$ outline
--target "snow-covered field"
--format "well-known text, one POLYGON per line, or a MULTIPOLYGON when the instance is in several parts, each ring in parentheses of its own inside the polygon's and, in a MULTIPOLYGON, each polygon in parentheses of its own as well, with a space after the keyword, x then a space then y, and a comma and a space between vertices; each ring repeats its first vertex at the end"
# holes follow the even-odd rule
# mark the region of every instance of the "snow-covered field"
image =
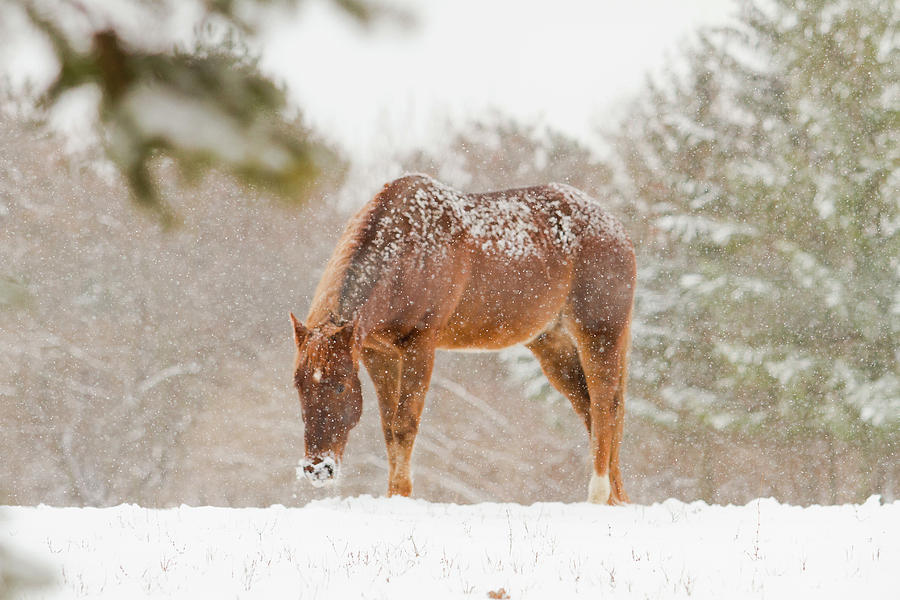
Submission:
POLYGON ((876 496, 861 505, 800 508, 762 499, 743 506, 715 506, 671 500, 650 506, 605 507, 582 504, 484 504, 464 506, 430 503, 419 500, 360 497, 313 502, 302 508, 231 509, 185 507, 158 511, 131 505, 102 509, 11 507, 0 510, 0 547, 39 559, 57 576, 57 585, 26 596, 44 598, 389 598, 395 600, 457 598, 711 598, 897 598, 900 591, 900 500, 883 506, 876 496))

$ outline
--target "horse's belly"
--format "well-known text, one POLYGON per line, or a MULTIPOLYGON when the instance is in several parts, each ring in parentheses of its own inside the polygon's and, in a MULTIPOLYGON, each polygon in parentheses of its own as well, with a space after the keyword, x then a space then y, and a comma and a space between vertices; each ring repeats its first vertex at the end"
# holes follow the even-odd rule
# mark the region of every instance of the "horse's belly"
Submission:
POLYGON ((441 331, 438 340, 439 347, 456 350, 494 350, 529 341, 542 332, 550 322, 555 321, 565 302, 568 292, 567 276, 553 280, 542 277, 527 279, 515 273, 505 277, 478 277, 471 280, 459 303, 441 331))

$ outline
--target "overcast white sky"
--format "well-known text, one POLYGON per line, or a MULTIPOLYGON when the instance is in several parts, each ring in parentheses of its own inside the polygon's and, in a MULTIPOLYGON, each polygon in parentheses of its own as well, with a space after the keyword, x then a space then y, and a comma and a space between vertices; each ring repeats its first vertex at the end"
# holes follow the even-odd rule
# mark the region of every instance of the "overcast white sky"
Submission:
MULTIPOLYGON (((611 113, 636 91, 650 71, 660 72, 668 57, 676 56, 699 26, 724 23, 735 10, 735 0, 390 0, 389 4, 405 6, 415 17, 415 24, 405 29, 394 22, 379 22, 365 29, 325 0, 306 0, 293 15, 280 10, 263 32, 262 67, 287 83, 293 99, 301 106, 310 123, 362 162, 430 144, 446 135, 448 122, 456 125, 493 110, 532 122, 547 124, 594 145, 597 128, 611 122, 611 113)), ((166 12, 166 25, 149 32, 141 12, 114 0, 91 0, 85 2, 109 21, 143 39, 186 39, 200 13, 192 3, 176 3, 166 12)), ((0 65, 15 81, 27 76, 40 81, 51 77, 49 50, 25 32, 24 21, 0 27, 7 39, 0 43, 0 65)), ((89 123, 76 106, 59 120, 82 137, 89 132, 89 123)))
POLYGON ((350 150, 364 155, 426 143, 445 131, 446 118, 455 124, 491 109, 525 119, 536 119, 577 137, 588 139, 609 113, 640 86, 649 71, 661 69, 700 25, 724 23, 736 8, 733 0, 422 0, 402 2, 419 18, 411 29, 382 25, 366 31, 322 1, 305 2, 295 20, 285 19, 271 28, 262 66, 284 78, 311 122, 350 150))

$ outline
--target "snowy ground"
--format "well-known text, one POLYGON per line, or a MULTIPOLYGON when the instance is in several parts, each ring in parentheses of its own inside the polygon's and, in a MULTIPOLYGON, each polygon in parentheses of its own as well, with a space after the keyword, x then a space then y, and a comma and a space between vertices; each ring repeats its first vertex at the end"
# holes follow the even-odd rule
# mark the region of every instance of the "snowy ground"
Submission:
POLYGON ((580 504, 488 504, 457 506, 414 500, 361 497, 314 502, 302 508, 235 509, 186 507, 157 511, 130 505, 104 509, 11 507, 0 510, 0 546, 40 557, 58 577, 57 587, 25 597, 54 598, 388 598, 392 599, 491 598, 790 598, 896 597, 900 586, 900 501, 883 506, 875 496, 862 505, 799 508, 764 499, 736 508, 670 500, 653 506, 603 507, 580 504))

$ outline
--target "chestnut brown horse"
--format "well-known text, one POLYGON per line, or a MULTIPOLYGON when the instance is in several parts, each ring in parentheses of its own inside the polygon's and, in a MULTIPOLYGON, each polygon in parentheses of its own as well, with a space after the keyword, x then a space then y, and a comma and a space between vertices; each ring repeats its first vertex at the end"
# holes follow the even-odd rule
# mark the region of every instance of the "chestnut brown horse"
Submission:
POLYGON ((411 494, 410 459, 437 350, 495 350, 522 343, 533 352, 550 382, 569 399, 588 430, 593 471, 588 490, 588 501, 615 504, 627 501, 617 462, 623 426, 626 369, 636 272, 633 246, 620 223, 580 190, 558 184, 476 194, 460 193, 425 175, 411 175, 389 182, 348 224, 318 286, 304 326, 291 314, 297 351, 294 374, 305 426, 305 456, 299 468, 314 485, 335 479, 350 430, 359 422, 362 406, 358 363, 364 363, 377 392, 389 464, 388 495, 411 494))

